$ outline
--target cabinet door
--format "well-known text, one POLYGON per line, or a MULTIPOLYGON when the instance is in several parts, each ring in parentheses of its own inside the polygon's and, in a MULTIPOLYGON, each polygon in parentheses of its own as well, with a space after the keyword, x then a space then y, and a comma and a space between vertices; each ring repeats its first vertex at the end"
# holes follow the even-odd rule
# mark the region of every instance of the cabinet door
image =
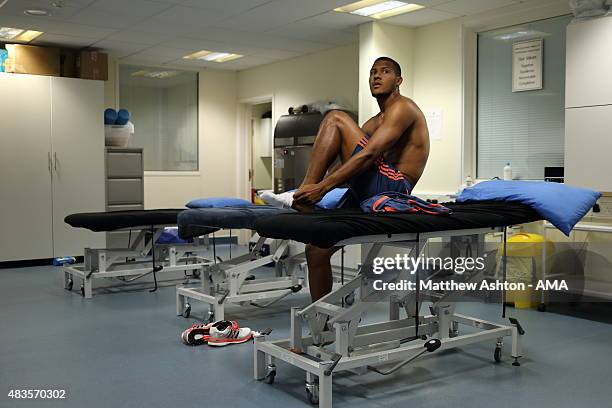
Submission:
POLYGON ((0 261, 48 258, 52 256, 52 224, 51 173, 49 165, 51 117, 50 107, 50 78, 41 76, 10 74, 0 74, 0 92, 3 101, 0 110, 0 195, 0 261))
POLYGON ((68 78, 52 78, 52 136, 53 158, 53 251, 55 256, 82 255, 85 247, 104 247, 105 233, 94 233, 84 229, 71 227, 64 222, 65 216, 75 213, 105 211, 104 162, 104 140, 103 117, 104 103, 103 82, 68 78))
POLYGON ((574 22, 567 26, 566 49, 566 76, 565 103, 567 108, 612 104, 612 55, 610 41, 612 37, 612 18, 607 17, 574 22))
POLYGON ((566 109, 565 118, 565 183, 572 185, 593 189, 604 192, 612 192, 612 162, 609 155, 612 150, 612 105, 604 106, 566 109))

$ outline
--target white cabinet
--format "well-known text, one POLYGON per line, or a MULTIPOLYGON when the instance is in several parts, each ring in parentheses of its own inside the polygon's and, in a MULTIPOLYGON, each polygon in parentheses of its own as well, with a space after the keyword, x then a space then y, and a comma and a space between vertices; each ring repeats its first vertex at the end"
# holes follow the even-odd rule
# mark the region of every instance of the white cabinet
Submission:
POLYGON ((82 228, 72 228, 63 221, 66 216, 75 213, 101 211, 105 211, 104 144, 104 129, 102 115, 104 108, 103 82, 69 78, 61 78, 53 77, 51 82, 52 132, 51 136, 53 152, 53 238, 54 256, 81 255, 84 247, 105 247, 105 233, 94 233, 82 228))
POLYGON ((608 158, 612 148, 612 17, 603 17, 572 23, 567 28, 565 136, 565 182, 572 185, 590 188, 605 192, 612 192, 612 161, 608 158))
POLYGON ((51 157, 51 112, 49 108, 51 101, 49 77, 0 74, 0 93, 2 97, 2 105, 0 109, 0 209, 0 261, 51 257, 53 253, 52 232, 51 157))
POLYGON ((568 108, 612 104, 612 16, 574 22, 567 26, 566 47, 566 101, 564 105, 568 108))
POLYGON ((0 188, 2 199, 0 218, 0 262, 6 261, 49 258, 54 256, 81 255, 84 247, 104 246, 104 234, 69 227, 63 222, 66 215, 77 212, 104 211, 104 142, 102 116, 104 95, 102 82, 65 78, 11 74, 0 74, 0 86, 3 102, 0 111, 0 136, 2 143, 0 150, 0 188))

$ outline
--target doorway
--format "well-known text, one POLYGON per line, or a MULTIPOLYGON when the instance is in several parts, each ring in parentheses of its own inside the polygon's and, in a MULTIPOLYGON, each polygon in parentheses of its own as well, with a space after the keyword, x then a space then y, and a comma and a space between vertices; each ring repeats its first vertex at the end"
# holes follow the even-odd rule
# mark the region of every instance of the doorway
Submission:
POLYGON ((251 167, 249 171, 250 187, 253 201, 256 201, 256 191, 273 189, 273 136, 272 113, 272 102, 256 103, 251 106, 250 131, 250 142, 251 167))

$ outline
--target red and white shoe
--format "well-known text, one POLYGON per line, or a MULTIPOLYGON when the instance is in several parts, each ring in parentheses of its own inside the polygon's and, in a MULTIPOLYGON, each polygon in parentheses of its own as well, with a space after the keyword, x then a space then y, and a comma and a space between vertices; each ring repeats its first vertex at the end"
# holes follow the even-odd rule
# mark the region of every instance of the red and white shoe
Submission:
POLYGON ((199 345, 206 344, 208 341, 210 333, 210 328, 212 327, 212 323, 210 324, 194 324, 190 327, 183 331, 181 335, 181 339, 184 344, 191 345, 199 345))
POLYGON ((246 342, 253 338, 253 333, 250 328, 240 328, 236 321, 218 321, 211 326, 209 331, 208 344, 210 346, 224 346, 232 344, 237 344, 246 342))

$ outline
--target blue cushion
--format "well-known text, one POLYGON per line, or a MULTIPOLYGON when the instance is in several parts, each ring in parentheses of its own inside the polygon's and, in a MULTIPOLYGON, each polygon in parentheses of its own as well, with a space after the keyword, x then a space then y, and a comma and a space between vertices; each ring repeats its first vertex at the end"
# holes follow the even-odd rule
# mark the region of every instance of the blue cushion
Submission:
POLYGON ((120 109, 117 113, 117 117, 115 123, 117 125, 126 125, 130 119, 130 113, 128 110, 124 109, 120 109))
POLYGON ((335 188, 327 193, 315 206, 322 209, 333 209, 337 208, 345 194, 348 189, 346 188, 335 188))
POLYGON ((594 205, 601 195, 599 192, 587 189, 552 182, 501 180, 493 180, 479 183, 474 186, 464 189, 457 199, 458 202, 475 201, 517 201, 529 206, 535 210, 544 218, 568 236, 574 226, 594 205))
POLYGON ((114 125, 117 119, 117 115, 118 115, 116 110, 111 108, 107 108, 104 112, 104 124, 107 125, 114 125))
POLYGON ((186 204, 186 207, 191 208, 209 208, 226 207, 230 206, 237 207, 251 206, 253 204, 251 202, 243 199, 226 197, 212 197, 208 198, 195 199, 186 204))

